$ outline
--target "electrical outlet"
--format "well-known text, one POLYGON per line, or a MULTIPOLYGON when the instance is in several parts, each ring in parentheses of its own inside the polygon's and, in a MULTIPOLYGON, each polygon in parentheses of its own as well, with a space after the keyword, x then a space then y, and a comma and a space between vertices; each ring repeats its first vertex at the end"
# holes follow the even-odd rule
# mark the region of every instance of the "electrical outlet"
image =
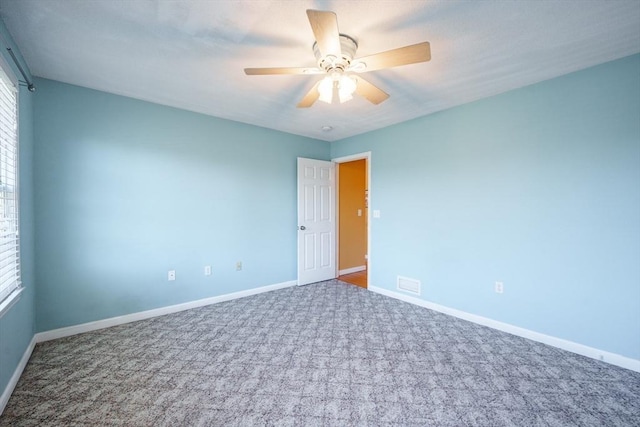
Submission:
POLYGON ((242 262, 240 261, 239 260, 236 264, 236 271, 241 271, 242 269, 242 262))
POLYGON ((504 290, 504 287, 503 282, 497 282, 496 280, 494 288, 496 293, 502 294, 504 290))
POLYGON ((168 273, 168 281, 175 281, 176 279, 176 274, 175 270, 169 270, 168 273))
POLYGON ((205 266, 204 269, 204 275, 206 276, 210 276, 212 273, 212 267, 210 266, 205 266))

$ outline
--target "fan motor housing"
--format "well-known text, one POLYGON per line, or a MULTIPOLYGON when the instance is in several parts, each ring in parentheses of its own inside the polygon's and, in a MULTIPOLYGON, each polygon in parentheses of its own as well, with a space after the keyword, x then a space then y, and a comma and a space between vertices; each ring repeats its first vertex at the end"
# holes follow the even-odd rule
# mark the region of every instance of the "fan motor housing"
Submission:
POLYGON ((348 68, 355 55, 358 46, 356 41, 351 37, 344 34, 340 34, 341 55, 339 59, 331 55, 322 56, 316 41, 313 45, 313 50, 317 61, 318 67, 328 72, 336 71, 343 72, 348 68))

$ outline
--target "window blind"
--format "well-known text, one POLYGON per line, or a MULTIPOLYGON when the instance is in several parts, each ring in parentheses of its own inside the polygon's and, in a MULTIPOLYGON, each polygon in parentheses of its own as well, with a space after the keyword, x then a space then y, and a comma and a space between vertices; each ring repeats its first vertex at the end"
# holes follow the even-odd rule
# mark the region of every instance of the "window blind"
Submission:
POLYGON ((17 90, 16 86, 0 66, 0 304, 6 300, 11 294, 21 286, 20 267, 20 261, 18 207, 18 181, 17 90))

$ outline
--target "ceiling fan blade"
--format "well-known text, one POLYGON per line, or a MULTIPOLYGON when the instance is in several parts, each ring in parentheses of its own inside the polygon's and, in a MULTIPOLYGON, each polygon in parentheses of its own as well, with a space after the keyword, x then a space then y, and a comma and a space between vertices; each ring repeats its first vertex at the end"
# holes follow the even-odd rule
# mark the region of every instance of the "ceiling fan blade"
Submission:
POLYGON ((319 85, 322 80, 316 82, 311 89, 303 98, 297 105, 297 108, 307 108, 312 106, 318 99, 320 95, 318 88, 319 85))
POLYGON ((245 68, 244 70, 246 75, 267 75, 290 74, 321 74, 325 72, 317 68, 305 68, 301 67, 297 68, 293 67, 276 67, 272 68, 245 68))
POLYGON ((355 92, 359 95, 365 98, 374 104, 379 104, 389 98, 389 95, 371 83, 360 76, 353 76, 357 79, 357 84, 355 92))
POLYGON ((338 58, 341 56, 341 52, 340 37, 338 29, 337 17, 334 12, 309 9, 306 11, 319 49, 322 56, 332 55, 338 58))
POLYGON ((428 62, 431 58, 430 45, 428 41, 379 53, 355 59, 354 64, 353 71, 365 72, 422 62, 428 62), (364 63, 365 67, 361 69, 360 63, 364 63))

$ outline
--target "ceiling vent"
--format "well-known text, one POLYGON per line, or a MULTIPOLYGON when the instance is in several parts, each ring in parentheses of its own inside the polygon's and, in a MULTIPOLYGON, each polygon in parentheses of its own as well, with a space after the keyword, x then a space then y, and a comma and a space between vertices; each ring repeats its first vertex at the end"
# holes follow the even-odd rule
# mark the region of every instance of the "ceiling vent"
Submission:
POLYGON ((421 284, 420 280, 405 277, 401 276, 397 276, 397 289, 400 290, 413 293, 420 296, 421 290, 421 284))

